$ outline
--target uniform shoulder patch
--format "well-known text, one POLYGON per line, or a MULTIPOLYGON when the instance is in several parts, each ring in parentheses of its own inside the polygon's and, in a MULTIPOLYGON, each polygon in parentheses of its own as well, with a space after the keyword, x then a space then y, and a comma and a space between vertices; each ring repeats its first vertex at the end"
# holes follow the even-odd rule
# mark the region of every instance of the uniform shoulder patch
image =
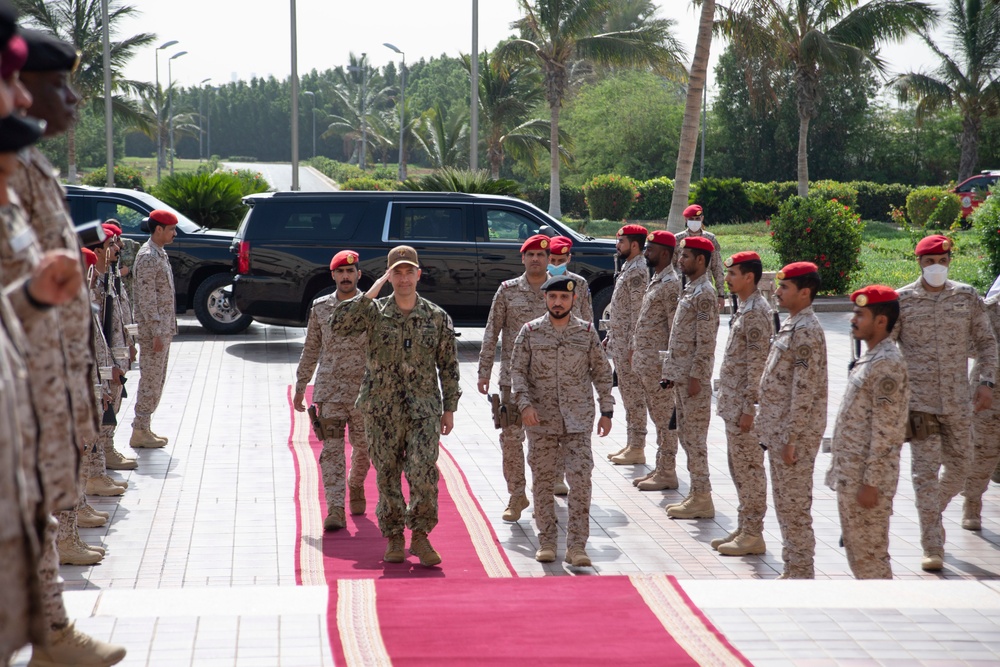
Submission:
POLYGON ((706 312, 710 311, 713 305, 711 299, 704 298, 699 300, 697 307, 699 311, 706 312))
POLYGON ((756 327, 751 327, 747 332, 747 340, 751 342, 756 342, 760 341, 763 336, 762 330, 756 327))
POLYGON ((810 345, 806 344, 802 344, 796 348, 796 357, 800 359, 806 359, 810 358, 812 353, 812 349, 810 345))
POLYGON ((896 394, 899 387, 898 382, 894 379, 890 377, 884 377, 878 380, 876 391, 876 402, 890 404, 895 402, 896 398, 896 394))

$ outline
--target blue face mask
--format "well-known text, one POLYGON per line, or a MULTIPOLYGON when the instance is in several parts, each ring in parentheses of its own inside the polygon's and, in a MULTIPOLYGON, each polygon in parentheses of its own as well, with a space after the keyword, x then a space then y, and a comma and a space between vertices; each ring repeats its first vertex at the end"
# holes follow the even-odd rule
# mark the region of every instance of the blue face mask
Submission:
POLYGON ((565 274, 568 268, 568 264, 564 264, 559 266, 555 266, 549 263, 547 268, 548 272, 551 276, 557 276, 565 274))

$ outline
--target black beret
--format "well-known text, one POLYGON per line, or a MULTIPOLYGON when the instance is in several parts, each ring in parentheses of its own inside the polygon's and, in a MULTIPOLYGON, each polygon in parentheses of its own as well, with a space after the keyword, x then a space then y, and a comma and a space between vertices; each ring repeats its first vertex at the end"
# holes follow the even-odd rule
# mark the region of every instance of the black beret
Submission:
POLYGON ((17 17, 17 12, 8 0, 0 0, 0 49, 4 48, 11 37, 16 33, 17 29, 16 21, 17 17))
POLYGON ((49 72, 74 71, 79 61, 79 53, 75 46, 43 32, 25 29, 22 34, 28 45, 28 58, 21 72, 49 72))
POLYGON ((576 289, 576 282, 571 278, 563 276, 554 276, 545 281, 541 288, 542 291, 560 291, 573 293, 576 289))

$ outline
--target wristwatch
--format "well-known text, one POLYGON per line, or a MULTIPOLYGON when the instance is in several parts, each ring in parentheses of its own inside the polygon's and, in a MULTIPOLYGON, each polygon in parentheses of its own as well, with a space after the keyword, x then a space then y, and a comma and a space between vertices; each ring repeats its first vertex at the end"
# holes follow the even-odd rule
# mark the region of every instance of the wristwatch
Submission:
POLYGON ((601 417, 605 417, 611 419, 613 418, 613 411, 602 411, 601 413, 601 417))
POLYGON ((988 381, 981 381, 979 386, 986 386, 992 389, 993 389, 995 385, 994 382, 988 381))

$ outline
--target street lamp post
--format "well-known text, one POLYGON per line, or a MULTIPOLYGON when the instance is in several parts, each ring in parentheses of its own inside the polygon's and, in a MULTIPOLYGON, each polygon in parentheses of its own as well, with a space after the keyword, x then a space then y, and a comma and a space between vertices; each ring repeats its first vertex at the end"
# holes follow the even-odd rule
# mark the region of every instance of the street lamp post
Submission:
POLYGON ((405 111, 405 53, 395 46, 389 43, 383 43, 386 47, 402 56, 402 63, 400 73, 401 86, 400 87, 400 100, 399 104, 400 112, 399 152, 398 163, 398 177, 400 181, 406 181, 406 170, 404 162, 404 133, 405 111))
POLYGON ((106 155, 106 184, 109 188, 114 186, 114 151, 113 128, 112 76, 111 67, 108 0, 102 0, 102 27, 104 83, 105 111, 106 155))
POLYGON ((174 176, 174 131, 172 103, 172 94, 173 90, 172 83, 172 61, 175 59, 187 54, 187 51, 181 51, 171 56, 168 60, 168 88, 169 92, 168 113, 170 151, 170 175, 174 176))
MULTIPOLYGON (((206 155, 209 160, 212 156, 211 147, 211 103, 209 100, 206 110, 207 131, 206 144, 206 155)), ((219 91, 219 87, 212 86, 208 88, 214 93, 219 91)))
POLYGON ((302 94, 310 96, 312 103, 312 157, 316 158, 316 110, 315 93, 312 91, 304 91, 302 94))
POLYGON ((471 82, 470 137, 470 169, 474 171, 478 169, 479 104, 478 100, 479 90, 479 78, 478 29, 478 0, 472 0, 472 37, 471 82))
POLYGON ((154 102, 156 107, 155 111, 157 115, 157 181, 159 181, 161 173, 161 168, 163 161, 163 147, 162 134, 160 130, 160 116, 162 112, 161 103, 161 93, 159 81, 158 58, 158 51, 180 43, 176 40, 171 40, 161 45, 154 50, 156 67, 156 86, 154 102))
POLYGON ((203 148, 203 135, 204 133, 201 126, 205 117, 204 113, 205 93, 206 87, 203 85, 212 80, 209 78, 205 78, 198 84, 202 86, 200 97, 199 130, 199 160, 204 159, 203 148))
POLYGON ((297 68, 297 33, 296 0, 290 0, 290 15, 291 66, 291 75, 290 79, 291 89, 291 107, 290 111, 291 141, 291 164, 292 168, 291 181, 291 191, 300 191, 299 178, 299 121, 298 117, 299 99, 299 82, 297 68))

